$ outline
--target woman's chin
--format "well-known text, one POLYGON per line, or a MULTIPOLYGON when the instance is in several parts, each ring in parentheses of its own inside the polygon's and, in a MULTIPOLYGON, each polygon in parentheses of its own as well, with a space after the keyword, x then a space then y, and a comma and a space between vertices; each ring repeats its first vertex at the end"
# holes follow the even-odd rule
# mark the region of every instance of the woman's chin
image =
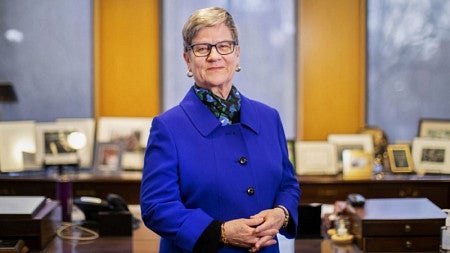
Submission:
POLYGON ((203 86, 210 88, 217 87, 224 87, 232 83, 227 80, 217 78, 215 79, 210 79, 206 80, 203 84, 203 86))

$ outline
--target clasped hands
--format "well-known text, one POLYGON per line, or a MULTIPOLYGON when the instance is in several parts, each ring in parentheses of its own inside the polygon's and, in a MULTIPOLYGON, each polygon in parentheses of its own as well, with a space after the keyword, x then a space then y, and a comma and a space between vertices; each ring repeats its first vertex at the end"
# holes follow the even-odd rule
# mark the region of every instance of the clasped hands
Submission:
POLYGON ((254 215, 247 219, 245 218, 231 220, 224 223, 224 236, 230 245, 246 248, 249 248, 249 252, 256 252, 265 247, 276 244, 275 236, 277 235, 284 222, 284 213, 282 209, 278 208, 264 210, 254 215))

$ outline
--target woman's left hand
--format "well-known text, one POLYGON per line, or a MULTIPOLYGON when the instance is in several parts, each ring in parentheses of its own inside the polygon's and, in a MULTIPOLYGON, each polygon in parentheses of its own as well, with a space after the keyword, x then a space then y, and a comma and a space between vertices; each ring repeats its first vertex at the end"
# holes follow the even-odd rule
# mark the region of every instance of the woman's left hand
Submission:
POLYGON ((270 209, 264 210, 250 217, 252 218, 263 218, 265 221, 255 228, 255 232, 260 239, 255 244, 250 250, 250 252, 258 252, 261 248, 269 246, 275 244, 277 241, 273 238, 278 234, 279 230, 283 225, 285 216, 283 210, 279 208, 270 209))

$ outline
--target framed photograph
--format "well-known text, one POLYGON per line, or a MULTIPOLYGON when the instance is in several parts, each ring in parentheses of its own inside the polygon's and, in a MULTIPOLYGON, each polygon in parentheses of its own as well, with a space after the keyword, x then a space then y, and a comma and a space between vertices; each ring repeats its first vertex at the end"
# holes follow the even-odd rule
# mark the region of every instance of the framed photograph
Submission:
POLYGON ((450 119, 421 119, 419 123, 419 130, 418 137, 422 137, 441 138, 450 139, 450 119))
POLYGON ((113 174, 120 173, 122 169, 121 165, 122 163, 123 150, 123 146, 121 142, 97 142, 95 150, 94 169, 94 173, 101 174, 113 174))
POLYGON ((295 160, 295 140, 287 140, 287 146, 289 159, 292 164, 294 167, 294 168, 296 167, 295 160))
POLYGON ((74 127, 66 125, 60 125, 55 122, 49 122, 47 123, 36 123, 36 163, 43 165, 61 165, 80 164, 80 155, 75 147, 71 145, 69 139, 73 133, 79 133, 77 129, 74 127))
POLYGON ((296 161, 296 173, 299 175, 334 175, 338 174, 336 152, 335 145, 332 144, 325 141, 298 141, 295 143, 296 161))
POLYGON ((337 165, 339 170, 342 171, 343 167, 343 150, 361 150, 367 153, 372 153, 373 155, 374 149, 373 136, 370 134, 330 134, 327 138, 328 142, 336 146, 337 160, 337 165))
POLYGON ((10 121, 6 122, 0 122, 0 172, 16 172, 31 169, 41 168, 35 162, 36 145, 35 134, 35 121, 10 121))
POLYGON ((371 179, 373 174, 373 154, 366 152, 362 150, 353 150, 347 149, 343 151, 343 179, 348 180, 356 180, 371 179))
POLYGON ((143 166, 144 154, 145 149, 148 139, 152 118, 146 117, 100 117, 97 122, 97 142, 123 142, 123 151, 121 168, 127 170, 142 170, 143 166))
POLYGON ((387 149, 389 161, 390 166, 393 173, 409 173, 413 172, 413 163, 410 149, 409 145, 399 144, 395 145, 388 145, 387 149))
POLYGON ((417 138, 414 138, 412 146, 412 154, 414 165, 415 171, 422 174, 423 173, 450 174, 450 139, 444 139, 428 138, 421 137, 417 138))
POLYGON ((84 134, 86 141, 85 145, 77 151, 79 156, 80 162, 80 166, 86 168, 91 168, 93 165, 93 161, 95 137, 95 120, 92 118, 59 118, 55 120, 57 124, 68 128, 73 129, 78 132, 84 134))

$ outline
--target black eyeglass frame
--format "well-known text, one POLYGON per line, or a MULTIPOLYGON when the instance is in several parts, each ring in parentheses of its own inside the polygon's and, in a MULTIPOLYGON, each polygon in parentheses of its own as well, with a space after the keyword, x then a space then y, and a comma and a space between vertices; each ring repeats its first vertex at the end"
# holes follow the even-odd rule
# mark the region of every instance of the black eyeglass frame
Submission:
POLYGON ((225 41, 220 41, 214 44, 206 43, 200 43, 192 44, 188 46, 188 51, 191 50, 196 57, 208 57, 211 53, 213 47, 217 48, 216 49, 216 52, 220 54, 221 55, 227 55, 232 54, 235 50, 236 45, 238 45, 237 41, 231 40, 223 40, 225 41), (209 50, 208 54, 204 55, 198 56, 193 49, 194 46, 198 46, 196 45, 204 45, 208 46, 209 50), (228 53, 221 53, 219 49, 218 51, 217 45, 225 42, 231 42, 232 48, 232 50, 228 53))

